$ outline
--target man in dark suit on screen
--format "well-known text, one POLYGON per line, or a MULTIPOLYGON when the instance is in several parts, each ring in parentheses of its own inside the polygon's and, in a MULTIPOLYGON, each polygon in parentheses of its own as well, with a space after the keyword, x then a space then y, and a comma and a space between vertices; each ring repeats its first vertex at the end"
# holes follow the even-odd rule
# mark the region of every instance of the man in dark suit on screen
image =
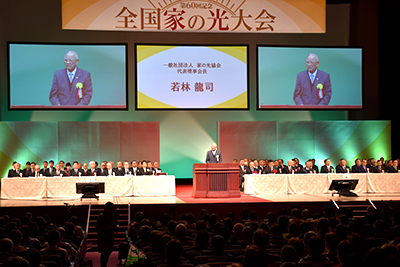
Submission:
POLYGON ((297 78, 296 83, 293 99, 296 105, 328 105, 330 101, 332 93, 330 75, 327 73, 318 69, 319 61, 317 54, 309 54, 306 61, 307 70, 301 72, 297 74, 297 78))
POLYGON ((88 105, 92 97, 93 91, 92 86, 92 82, 90 72, 79 68, 77 66, 79 62, 78 54, 73 51, 68 51, 64 58, 65 69, 58 70, 54 74, 52 86, 49 97, 50 102, 53 106, 72 105, 88 105))
POLYGON ((222 161, 222 155, 220 151, 218 150, 217 149, 217 144, 215 143, 214 142, 211 146, 211 150, 208 151, 206 155, 206 163, 221 163, 222 161))

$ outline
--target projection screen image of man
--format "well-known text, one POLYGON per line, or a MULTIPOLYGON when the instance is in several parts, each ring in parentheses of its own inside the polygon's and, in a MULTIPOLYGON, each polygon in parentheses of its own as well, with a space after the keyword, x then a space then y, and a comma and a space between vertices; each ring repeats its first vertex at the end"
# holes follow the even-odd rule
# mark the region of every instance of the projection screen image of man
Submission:
POLYGON ((79 62, 79 58, 77 53, 73 51, 68 51, 65 55, 64 59, 65 69, 58 70, 54 74, 52 86, 49 97, 50 102, 53 106, 70 105, 89 105, 93 94, 92 83, 90 72, 79 68, 77 66, 79 62))
POLYGON ((318 69, 319 63, 319 57, 315 54, 309 54, 306 60, 306 64, 307 70, 301 72, 297 74, 297 77, 295 89, 293 96, 293 99, 296 105, 328 105, 330 101, 332 94, 331 83, 329 74, 323 71, 318 69))

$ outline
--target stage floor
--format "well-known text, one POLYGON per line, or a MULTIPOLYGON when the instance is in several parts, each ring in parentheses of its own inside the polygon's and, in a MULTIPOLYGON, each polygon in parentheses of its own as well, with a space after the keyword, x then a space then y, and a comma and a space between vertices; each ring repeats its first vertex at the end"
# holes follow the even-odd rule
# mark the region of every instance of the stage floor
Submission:
POLYGON ((129 203, 133 205, 170 204, 206 204, 223 203, 227 204, 242 203, 277 203, 281 202, 285 203, 302 202, 331 202, 331 200, 340 201, 364 201, 367 199, 374 201, 400 201, 400 194, 383 194, 371 193, 359 194, 358 197, 346 197, 328 194, 304 194, 266 195, 248 195, 241 193, 241 198, 192 198, 192 185, 176 185, 176 196, 166 197, 105 197, 100 195, 99 200, 93 199, 85 199, 81 201, 80 198, 65 198, 29 199, 0 199, 0 207, 15 207, 44 206, 64 206, 65 204, 78 206, 91 204, 94 205, 102 205, 109 201, 115 204, 125 205, 129 203))

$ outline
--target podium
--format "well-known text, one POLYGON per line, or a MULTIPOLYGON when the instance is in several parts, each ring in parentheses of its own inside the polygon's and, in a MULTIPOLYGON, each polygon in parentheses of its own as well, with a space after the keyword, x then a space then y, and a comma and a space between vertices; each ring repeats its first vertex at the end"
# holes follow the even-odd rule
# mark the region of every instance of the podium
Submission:
POLYGON ((193 198, 240 198, 239 183, 239 165, 236 163, 197 163, 193 165, 193 198))

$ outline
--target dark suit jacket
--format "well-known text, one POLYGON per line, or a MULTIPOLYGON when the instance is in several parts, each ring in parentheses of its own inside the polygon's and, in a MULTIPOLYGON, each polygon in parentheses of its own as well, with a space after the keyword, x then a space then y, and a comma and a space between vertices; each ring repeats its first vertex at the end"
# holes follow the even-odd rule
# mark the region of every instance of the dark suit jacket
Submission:
POLYGON ((53 166, 52 170, 52 174, 50 174, 50 168, 47 168, 45 171, 45 176, 50 177, 55 175, 56 170, 53 166))
POLYGON ((394 166, 391 166, 387 168, 387 172, 392 173, 398 173, 400 169, 398 165, 397 169, 394 168, 394 166))
POLYGON ((98 174, 98 176, 107 176, 107 170, 106 172, 107 169, 102 170, 100 167, 98 174))
POLYGON ((82 177, 83 175, 83 170, 81 169, 77 169, 77 171, 74 170, 76 169, 71 169, 69 175, 70 176, 79 176, 79 172, 81 175, 82 177))
POLYGON ((351 173, 358 173, 359 172, 358 169, 359 166, 355 165, 353 165, 351 169, 351 173))
POLYGON ((302 168, 301 171, 302 174, 307 174, 314 173, 314 169, 312 168, 309 169, 311 170, 307 170, 307 168, 302 168))
POLYGON ((343 166, 337 165, 336 168, 336 173, 347 173, 347 169, 349 169, 348 165, 347 167, 346 165, 344 169, 343 166))
POLYGON ((376 166, 372 168, 372 171, 370 168, 370 172, 377 173, 382 173, 382 171, 383 169, 386 173, 385 166, 381 166, 381 170, 378 169, 378 166, 376 166))
POLYGON ((222 156, 220 151, 218 150, 216 150, 216 152, 215 156, 213 155, 212 150, 208 150, 210 151, 207 151, 206 158, 205 162, 208 163, 221 163, 222 161, 222 156), (217 160, 217 154, 219 158, 218 162, 217 160))
POLYGON ((112 176, 114 171, 114 169, 111 169, 110 173, 108 169, 105 169, 104 172, 104 176, 110 176, 108 175, 112 176))
POLYGON ((30 170, 26 171, 25 176, 28 177, 34 177, 35 175, 35 170, 29 169, 30 170))
POLYGON ((25 177, 25 172, 23 170, 19 170, 17 173, 17 170, 11 169, 10 169, 8 173, 7 177, 20 177, 20 174, 22 174, 22 177, 25 177))
POLYGON ((367 171, 367 167, 365 167, 365 170, 363 165, 361 165, 357 167, 357 172, 360 173, 365 173, 369 172, 367 171))
POLYGON ((101 172, 99 168, 98 168, 94 169, 93 173, 92 170, 93 169, 88 169, 88 174, 89 172, 88 176, 94 176, 94 173, 96 173, 96 176, 101 176, 101 172))
POLYGON ((329 168, 325 165, 324 164, 321 168, 321 173, 332 173, 332 170, 334 170, 334 167, 333 166, 329 166, 329 168))
POLYGON ((113 168, 113 172, 114 171, 116 176, 123 176, 125 175, 125 171, 124 168, 118 169, 120 168, 113 168))
POLYGON ((246 166, 246 174, 252 174, 256 172, 258 173, 258 169, 254 168, 252 169, 248 166, 246 166))
POLYGON ((268 166, 266 166, 263 171, 263 174, 267 174, 276 173, 274 172, 275 170, 277 174, 278 172, 279 173, 276 167, 274 166, 271 171, 271 168, 268 166))
POLYGON ((298 105, 328 105, 330 101, 332 93, 330 75, 327 73, 318 69, 316 76, 314 79, 314 84, 311 84, 310 78, 307 70, 299 73, 297 75, 296 85, 293 97, 294 102, 298 105), (323 88, 322 90, 323 94, 323 98, 320 99, 319 94, 319 89, 317 89, 318 84, 322 84, 323 88))
POLYGON ((284 166, 283 170, 282 168, 282 173, 286 174, 290 174, 294 173, 295 174, 299 173, 298 168, 297 168, 294 166, 291 167, 289 171, 289 166, 284 166))
POLYGON ((77 68, 72 84, 70 83, 68 75, 66 69, 62 69, 55 72, 54 74, 52 86, 49 97, 51 104, 55 106, 58 105, 88 105, 92 97, 93 91, 92 86, 92 82, 90 72, 77 68), (78 98, 78 90, 75 85, 80 82, 83 86, 82 91, 83 98, 78 98))
POLYGON ((139 168, 139 173, 141 173, 141 175, 151 175, 152 173, 150 169, 151 168, 146 167, 146 168, 141 167, 143 168, 139 168))
POLYGON ((314 169, 316 173, 319 173, 319 169, 317 165, 313 165, 312 167, 313 171, 314 169))
POLYGON ((142 168, 136 167, 136 171, 134 171, 133 167, 131 167, 131 171, 132 175, 140 176, 138 175, 144 175, 144 172, 142 168))
POLYGON ((82 176, 91 176, 90 169, 87 169, 85 172, 85 169, 82 169, 82 176))

